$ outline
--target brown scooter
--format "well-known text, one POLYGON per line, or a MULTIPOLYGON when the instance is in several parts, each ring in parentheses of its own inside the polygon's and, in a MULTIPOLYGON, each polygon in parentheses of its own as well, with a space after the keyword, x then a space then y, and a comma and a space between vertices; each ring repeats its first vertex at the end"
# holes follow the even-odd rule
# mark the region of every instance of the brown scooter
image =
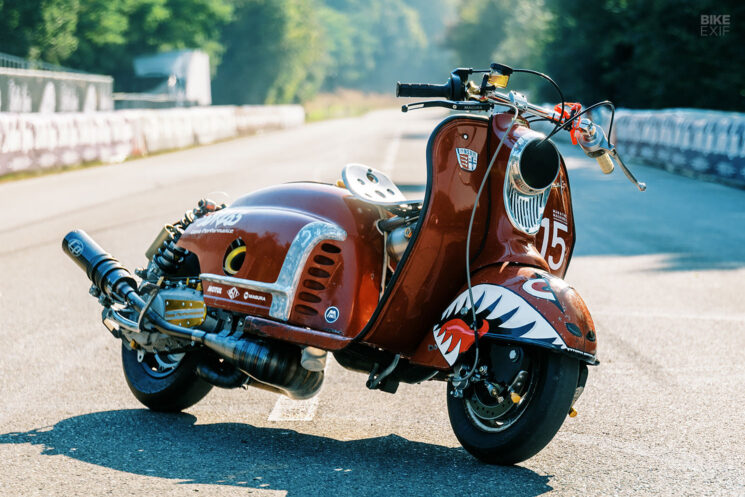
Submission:
POLYGON ((569 180, 564 162, 553 143, 529 126, 528 118, 546 120, 571 133, 574 140, 609 173, 614 168, 610 156, 629 174, 602 130, 577 105, 561 104, 552 110, 534 106, 517 92, 500 93, 513 69, 496 63, 488 70, 456 69, 444 85, 397 85, 397 96, 446 98, 406 105, 403 110, 437 106, 463 112, 448 117, 435 128, 427 145, 427 183, 424 201, 409 201, 383 172, 356 163, 345 166, 339 184, 293 183, 274 186, 245 195, 227 207, 204 200, 180 220, 164 227, 147 252, 148 266, 136 271, 139 281, 81 230, 69 232, 62 247, 93 281, 91 292, 103 306, 103 324, 122 344, 123 370, 132 392, 149 409, 176 412, 197 403, 214 386, 229 388, 251 385, 303 400, 316 394, 322 385, 328 351, 344 368, 368 374, 367 387, 394 393, 400 383, 446 382, 448 411, 455 435, 469 452, 488 463, 513 464, 533 456, 552 439, 584 388, 588 365, 596 364, 596 330, 588 310, 577 292, 562 280, 570 261, 575 238, 569 180), (474 73, 483 77, 480 86, 467 80, 474 73))

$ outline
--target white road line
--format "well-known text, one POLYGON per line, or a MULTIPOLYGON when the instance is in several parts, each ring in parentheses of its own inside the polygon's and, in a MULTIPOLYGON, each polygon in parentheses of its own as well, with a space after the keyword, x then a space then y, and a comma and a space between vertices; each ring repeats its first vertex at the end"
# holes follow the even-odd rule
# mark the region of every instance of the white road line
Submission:
POLYGON ((385 154, 383 161, 381 165, 381 171, 390 177, 395 165, 395 160, 397 156, 400 145, 401 137, 401 132, 402 131, 398 130, 387 146, 385 154))
POLYGON ((306 400, 293 400, 281 394, 268 417, 268 421, 312 421, 318 408, 320 396, 320 393, 311 398, 306 400))
POLYGON ((597 315, 603 315, 617 317, 659 318, 664 319, 698 320, 721 321, 726 321, 741 322, 745 323, 745 315, 739 314, 731 314, 727 315, 715 314, 702 314, 680 313, 662 313, 651 311, 635 311, 613 310, 592 310, 590 314, 597 315))
MULTIPOLYGON (((313 397, 305 400, 293 400, 280 394, 273 408, 268 417, 268 421, 313 421, 316 412, 326 386, 322 386, 320 391, 313 397)), ((325 372, 326 379, 331 375, 339 368, 331 353, 329 352, 325 372)))

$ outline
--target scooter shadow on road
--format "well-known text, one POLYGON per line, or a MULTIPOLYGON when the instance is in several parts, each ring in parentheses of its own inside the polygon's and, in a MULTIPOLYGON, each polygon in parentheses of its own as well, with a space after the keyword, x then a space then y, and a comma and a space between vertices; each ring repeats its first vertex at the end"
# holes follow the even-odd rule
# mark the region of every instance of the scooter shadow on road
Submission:
POLYGON ((140 410, 119 410, 93 413, 64 419, 52 426, 27 431, 0 434, 0 444, 30 444, 42 446, 44 455, 63 455, 77 460, 127 473, 178 480, 178 484, 215 484, 260 489, 287 491, 287 496, 326 495, 379 495, 382 488, 389 495, 455 495, 466 492, 470 495, 489 495, 536 496, 552 490, 548 484, 550 476, 540 475, 524 467, 495 467, 482 464, 460 449, 411 441, 396 435, 346 441, 305 434, 283 428, 262 428, 238 423, 196 424, 197 418, 188 414, 163 414, 140 410))

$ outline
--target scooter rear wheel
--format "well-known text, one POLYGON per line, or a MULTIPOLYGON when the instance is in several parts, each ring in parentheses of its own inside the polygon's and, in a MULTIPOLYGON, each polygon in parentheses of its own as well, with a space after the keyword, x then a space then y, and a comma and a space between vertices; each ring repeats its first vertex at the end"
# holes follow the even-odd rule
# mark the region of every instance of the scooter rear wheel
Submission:
POLYGON ((153 411, 172 412, 178 412, 195 404, 205 396, 213 386, 201 379, 195 372, 199 358, 197 352, 165 355, 146 353, 138 360, 137 352, 122 344, 122 362, 125 378, 130 389, 136 398, 144 405, 153 411))
POLYGON ((512 465, 530 458, 546 446, 558 431, 569 412, 577 386, 580 366, 576 359, 560 354, 535 349, 530 352, 531 358, 527 363, 529 375, 521 393, 521 400, 514 405, 508 396, 501 404, 480 390, 484 388, 476 384, 465 389, 462 397, 454 397, 452 384, 448 383, 447 405, 451 425, 458 440, 467 451, 486 463, 500 465, 512 465))

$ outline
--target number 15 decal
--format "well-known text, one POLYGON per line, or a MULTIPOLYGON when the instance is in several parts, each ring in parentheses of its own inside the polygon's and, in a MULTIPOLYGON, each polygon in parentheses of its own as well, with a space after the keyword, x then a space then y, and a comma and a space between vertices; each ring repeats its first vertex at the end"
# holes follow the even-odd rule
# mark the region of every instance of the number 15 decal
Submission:
POLYGON ((545 228, 542 245, 540 250, 541 256, 545 258, 551 270, 558 270, 563 264, 566 253, 566 243, 560 232, 568 233, 568 229, 567 225, 559 221, 553 220, 553 229, 550 229, 551 221, 548 217, 544 217, 541 223, 541 229, 545 228), (551 249, 560 245, 561 251, 558 260, 554 259, 553 255, 547 256, 549 238, 551 238, 551 249))

